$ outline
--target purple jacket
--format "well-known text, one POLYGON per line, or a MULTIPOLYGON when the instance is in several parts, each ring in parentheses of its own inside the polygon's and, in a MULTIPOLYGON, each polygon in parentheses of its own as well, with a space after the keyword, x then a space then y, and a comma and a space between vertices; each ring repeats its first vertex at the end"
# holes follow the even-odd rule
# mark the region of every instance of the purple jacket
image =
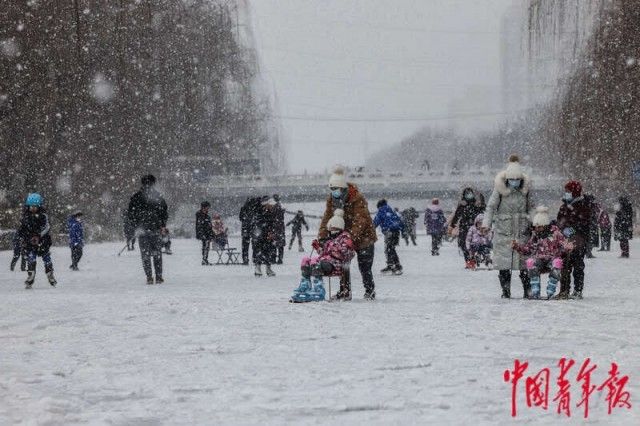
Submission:
POLYGON ((466 239, 466 247, 468 251, 474 246, 490 246, 493 236, 493 231, 489 231, 484 234, 480 233, 480 228, 476 224, 470 228, 467 234, 466 239))
POLYGON ((424 221, 427 231, 428 235, 436 236, 440 236, 444 234, 446 230, 446 218, 440 206, 439 205, 431 204, 425 211, 425 216, 424 221))

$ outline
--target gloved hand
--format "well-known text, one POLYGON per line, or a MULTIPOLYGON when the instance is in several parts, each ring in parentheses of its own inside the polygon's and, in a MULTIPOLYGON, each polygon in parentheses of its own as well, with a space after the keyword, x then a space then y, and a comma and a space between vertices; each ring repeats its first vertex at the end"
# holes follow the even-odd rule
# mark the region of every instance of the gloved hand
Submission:
POLYGON ((317 239, 314 239, 312 242, 312 246, 314 250, 319 251, 320 251, 322 247, 320 243, 317 239))
POLYGON ((568 238, 569 238, 575 235, 575 230, 571 227, 566 227, 568 228, 564 228, 562 232, 565 237, 568 238))

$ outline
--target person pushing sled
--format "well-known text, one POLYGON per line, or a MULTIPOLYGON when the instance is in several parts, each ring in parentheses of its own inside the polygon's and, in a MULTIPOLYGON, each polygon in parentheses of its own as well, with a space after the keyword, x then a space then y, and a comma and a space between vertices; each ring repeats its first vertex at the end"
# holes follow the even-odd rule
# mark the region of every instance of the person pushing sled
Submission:
POLYGON ((348 270, 351 261, 355 254, 355 248, 351 235, 345 230, 344 211, 338 208, 327 224, 329 232, 329 237, 321 243, 317 240, 313 242, 314 249, 318 252, 318 256, 304 256, 301 263, 302 277, 299 286, 295 290, 289 302, 296 303, 314 302, 325 300, 326 294, 323 277, 341 275, 344 270, 348 270))

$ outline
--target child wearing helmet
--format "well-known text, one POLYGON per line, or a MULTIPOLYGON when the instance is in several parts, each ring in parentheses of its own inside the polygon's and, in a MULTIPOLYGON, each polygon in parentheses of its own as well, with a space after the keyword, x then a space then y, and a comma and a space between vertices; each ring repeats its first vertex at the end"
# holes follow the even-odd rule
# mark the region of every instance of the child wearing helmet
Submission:
POLYGON ((41 195, 37 193, 32 193, 28 195, 25 204, 25 210, 22 218, 19 232, 25 247, 27 258, 27 266, 28 276, 25 282, 27 290, 31 288, 35 279, 37 256, 42 257, 44 263, 46 275, 51 286, 55 286, 57 282, 53 274, 53 265, 50 253, 50 249, 52 242, 49 232, 50 228, 47 214, 42 206, 43 202, 41 195))

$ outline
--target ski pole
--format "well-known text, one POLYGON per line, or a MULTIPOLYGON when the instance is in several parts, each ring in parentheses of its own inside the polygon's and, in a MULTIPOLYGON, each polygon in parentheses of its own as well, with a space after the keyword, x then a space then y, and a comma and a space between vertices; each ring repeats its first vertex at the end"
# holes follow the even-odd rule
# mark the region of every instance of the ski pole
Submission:
POLYGON ((124 247, 118 252, 117 256, 121 256, 121 255, 128 246, 127 242, 124 247))

